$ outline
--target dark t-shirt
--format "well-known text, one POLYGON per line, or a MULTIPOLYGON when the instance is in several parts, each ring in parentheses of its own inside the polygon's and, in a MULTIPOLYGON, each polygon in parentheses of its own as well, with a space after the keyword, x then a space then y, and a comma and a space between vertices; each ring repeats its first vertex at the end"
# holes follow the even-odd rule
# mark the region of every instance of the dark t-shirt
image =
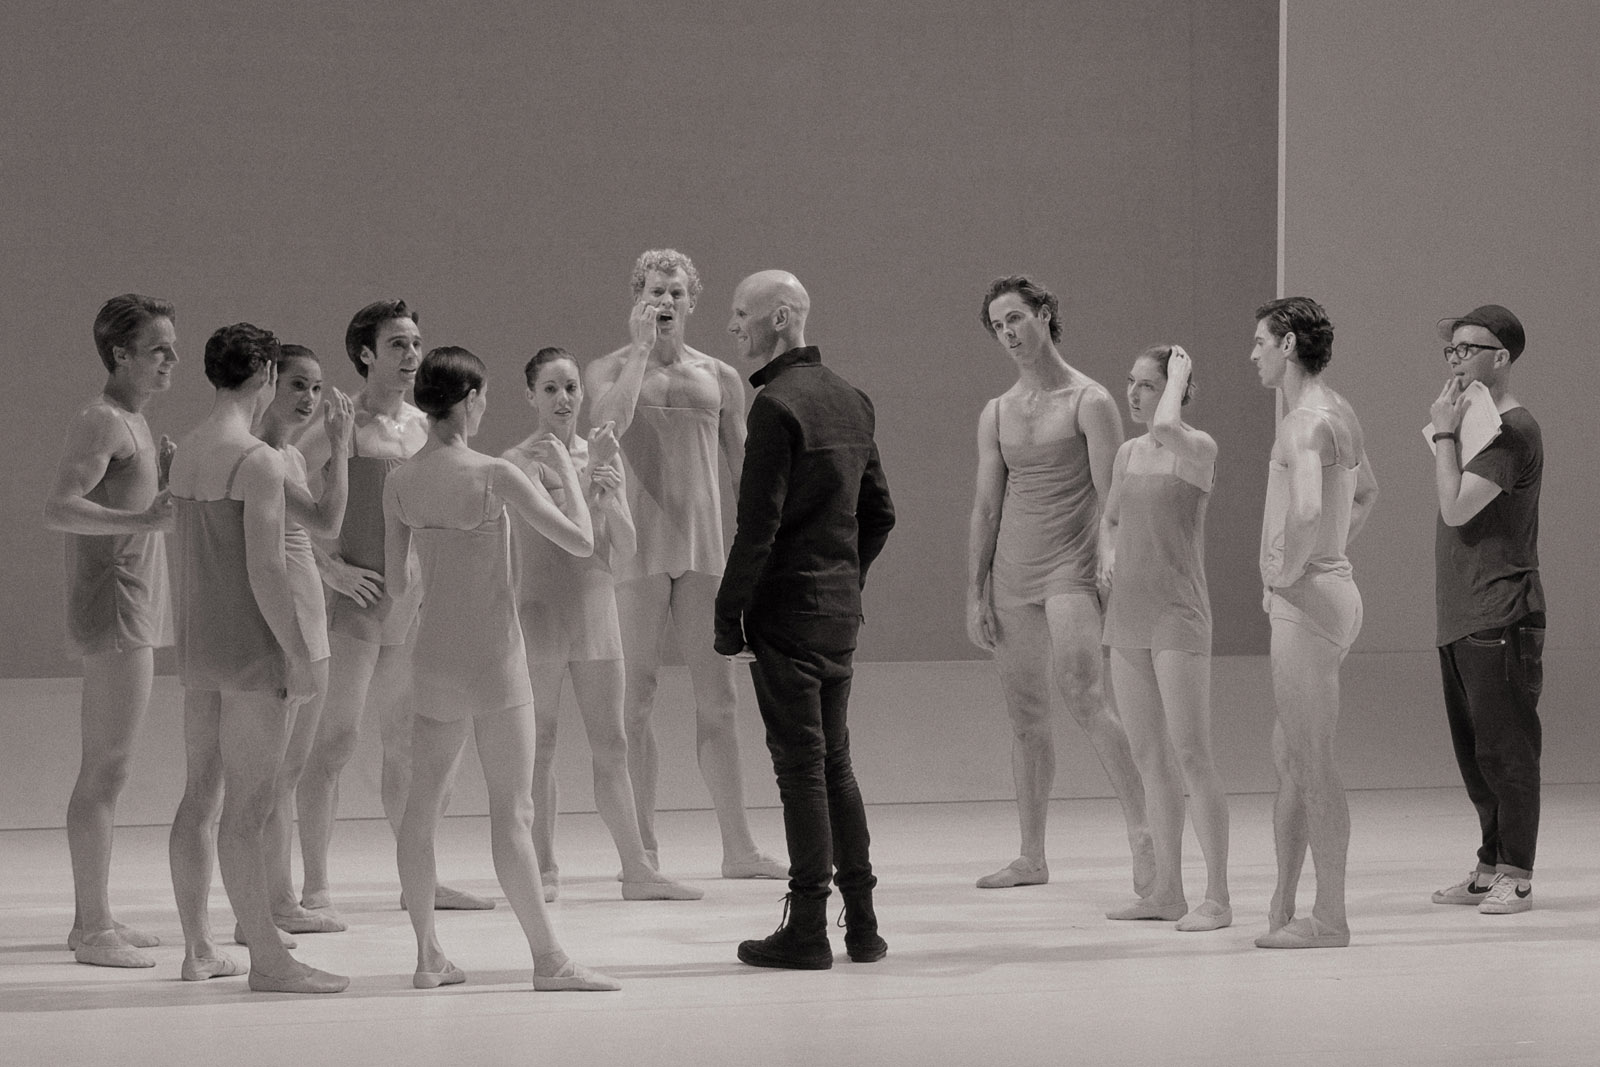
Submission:
POLYGON ((1538 511, 1543 461, 1541 428, 1526 408, 1518 406, 1502 413, 1499 435, 1463 468, 1493 483, 1502 490, 1478 514, 1461 526, 1452 527, 1437 519, 1436 562, 1437 644, 1443 646, 1476 631, 1507 626, 1530 612, 1545 610, 1537 553, 1538 511))

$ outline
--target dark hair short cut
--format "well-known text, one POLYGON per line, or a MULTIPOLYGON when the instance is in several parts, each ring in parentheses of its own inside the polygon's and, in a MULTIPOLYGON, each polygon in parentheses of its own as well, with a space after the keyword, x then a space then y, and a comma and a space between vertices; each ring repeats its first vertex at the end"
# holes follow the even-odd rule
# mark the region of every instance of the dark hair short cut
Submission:
POLYGON ((1257 322, 1266 321, 1271 334, 1279 340, 1291 333, 1296 337, 1295 358, 1308 374, 1319 375, 1331 361, 1334 328, 1324 308, 1310 297, 1297 296, 1272 301, 1257 308, 1254 315, 1257 322))
POLYGON ((535 386, 539 369, 548 364, 564 359, 572 361, 576 367, 577 361, 566 349, 556 346, 548 346, 540 349, 530 358, 524 368, 524 373, 527 387, 531 389, 535 386))
POLYGON ((295 344, 281 344, 277 368, 281 374, 289 362, 295 359, 304 359, 320 364, 320 359, 314 351, 306 346, 295 344))
POLYGON ((275 366, 282 355, 278 339, 270 332, 246 322, 218 328, 206 342, 204 353, 204 373, 216 389, 237 389, 247 382, 264 366, 275 366))
POLYGON ((483 362, 466 348, 454 346, 444 346, 430 350, 424 357, 418 369, 414 387, 415 404, 432 419, 441 420, 448 417, 452 409, 467 397, 470 391, 483 389, 486 370, 483 362))
POLYGON ((633 295, 636 301, 642 293, 648 272, 654 270, 664 273, 682 270, 686 277, 688 292, 691 302, 697 301, 702 288, 702 282, 694 265, 688 256, 674 249, 650 249, 640 254, 635 263, 630 278, 633 295))
MULTIPOLYGON (((1174 346, 1168 345, 1158 345, 1149 347, 1142 351, 1136 359, 1151 359, 1157 364, 1164 378, 1169 377, 1168 369, 1174 346)), ((1196 385, 1193 374, 1190 378, 1180 402, 1185 405, 1190 401, 1196 385)))
POLYGON ((367 376, 368 368, 361 358, 362 349, 375 349, 378 330, 383 323, 397 319, 408 319, 420 326, 419 314, 408 307, 404 300, 374 302, 364 307, 352 318, 345 335, 345 346, 347 355, 362 378, 367 376))
POLYGON ((129 346, 138 332, 148 322, 160 316, 175 321, 175 310, 173 304, 167 301, 138 294, 128 293, 111 298, 102 305, 93 323, 93 336, 97 351, 108 372, 115 370, 114 349, 129 346))
POLYGON ((1060 309, 1059 298, 1053 293, 1024 275, 1019 274, 998 278, 991 283, 984 296, 980 309, 980 319, 986 332, 995 335, 989 314, 989 307, 994 300, 1008 293, 1016 293, 1036 314, 1042 307, 1050 311, 1050 337, 1053 342, 1059 342, 1061 338, 1060 309))

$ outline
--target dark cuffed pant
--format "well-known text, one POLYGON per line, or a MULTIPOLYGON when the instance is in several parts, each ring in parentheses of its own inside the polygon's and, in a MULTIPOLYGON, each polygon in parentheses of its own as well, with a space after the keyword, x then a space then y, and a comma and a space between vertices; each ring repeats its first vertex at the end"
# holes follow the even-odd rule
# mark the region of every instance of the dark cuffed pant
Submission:
POLYGON ((859 619, 794 614, 756 619, 745 616, 746 639, 755 656, 750 670, 782 801, 790 865, 790 890, 797 898, 823 900, 829 895, 830 876, 843 893, 871 889, 876 885, 869 858, 869 836, 864 807, 852 767, 846 718, 859 619))
POLYGON ((1478 811, 1483 841, 1478 853, 1479 869, 1530 877, 1534 866, 1540 807, 1540 764, 1542 733, 1537 707, 1543 681, 1542 656, 1545 633, 1544 614, 1537 611, 1506 627, 1476 632, 1439 648, 1446 709, 1457 762, 1469 797, 1478 811))

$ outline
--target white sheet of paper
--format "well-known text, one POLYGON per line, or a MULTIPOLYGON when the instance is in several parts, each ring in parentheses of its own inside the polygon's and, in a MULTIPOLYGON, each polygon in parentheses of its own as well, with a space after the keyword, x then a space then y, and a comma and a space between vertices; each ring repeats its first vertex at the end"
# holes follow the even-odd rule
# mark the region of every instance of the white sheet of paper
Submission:
MULTIPOLYGON (((1490 392, 1482 382, 1475 381, 1467 387, 1465 394, 1469 400, 1461 425, 1458 430, 1460 461, 1463 468, 1500 433, 1501 420, 1490 392)), ((1435 429, 1431 421, 1422 431, 1431 451, 1436 453, 1437 445, 1432 439, 1435 429)))

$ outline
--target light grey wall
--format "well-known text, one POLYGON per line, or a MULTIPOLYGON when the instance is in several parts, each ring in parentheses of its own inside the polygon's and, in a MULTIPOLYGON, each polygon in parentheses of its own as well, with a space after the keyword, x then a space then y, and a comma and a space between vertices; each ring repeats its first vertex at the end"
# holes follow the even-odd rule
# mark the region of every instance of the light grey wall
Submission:
POLYGON ((535 346, 557 342, 589 357, 624 342, 630 262, 642 248, 671 243, 691 253, 708 283, 689 338, 723 357, 728 297, 743 273, 775 265, 795 270, 815 297, 811 335, 833 365, 876 397, 884 457, 903 523, 870 586, 863 659, 936 660, 976 656, 962 632, 963 572, 976 417, 984 400, 1010 384, 1010 368, 977 324, 977 297, 993 275, 1028 269, 1064 294, 1068 357, 1116 389, 1135 350, 1158 340, 1182 340, 1197 354, 1202 391, 1193 418, 1222 439, 1222 475, 1211 512, 1211 563, 1220 652, 1264 649, 1252 569, 1268 408, 1241 361, 1249 309, 1272 289, 1276 5, 1269 0, 857 3, 835 0, 806 5, 445 3, 220 5, 163 1, 133 5, 6 4, 0 16, 1 135, 0 290, 10 378, 0 398, 3 571, 0 677, 68 676, 79 668, 61 652, 60 544, 37 520, 68 417, 102 382, 89 325, 106 296, 133 289, 176 300, 182 363, 174 389, 150 409, 153 428, 176 436, 202 416, 210 395, 198 365, 204 337, 219 324, 248 319, 322 352, 334 384, 356 385, 340 344, 350 313, 373 298, 403 296, 421 311, 426 342, 464 344, 487 358, 495 387, 480 446, 499 450, 524 426, 516 370, 535 346))
POLYGON ((1595 309, 1600 291, 1600 6, 1586 0, 1514 4, 1485 0, 1340 0, 1336 3, 1291 0, 1287 8, 1287 289, 1322 299, 1336 326, 1335 357, 1329 373, 1361 415, 1383 491, 1367 532, 1352 554, 1367 610, 1358 650, 1427 649, 1434 637, 1433 544, 1436 507, 1430 454, 1419 432, 1445 379, 1435 320, 1493 301, 1513 309, 1527 327, 1528 349, 1515 366, 1513 390, 1540 422, 1546 447, 1539 552, 1550 611, 1549 648, 1593 650, 1600 642, 1600 569, 1594 565, 1595 530, 1600 517, 1593 464, 1595 309))

